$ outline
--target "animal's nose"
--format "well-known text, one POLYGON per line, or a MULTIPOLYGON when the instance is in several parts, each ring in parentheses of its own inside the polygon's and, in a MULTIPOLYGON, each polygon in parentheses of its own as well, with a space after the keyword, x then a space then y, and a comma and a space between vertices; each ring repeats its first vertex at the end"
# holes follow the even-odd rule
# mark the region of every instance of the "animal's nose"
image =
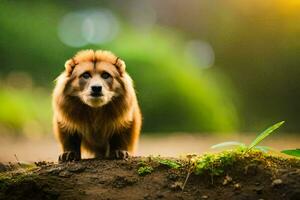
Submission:
POLYGON ((93 93, 100 93, 102 91, 102 87, 100 86, 92 86, 91 89, 93 93))

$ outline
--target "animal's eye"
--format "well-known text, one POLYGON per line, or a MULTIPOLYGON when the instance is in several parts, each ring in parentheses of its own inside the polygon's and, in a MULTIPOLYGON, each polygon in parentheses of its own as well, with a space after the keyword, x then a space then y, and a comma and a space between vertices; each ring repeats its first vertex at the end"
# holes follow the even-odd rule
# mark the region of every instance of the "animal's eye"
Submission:
POLYGON ((104 71, 101 75, 101 76, 103 79, 107 79, 111 77, 111 75, 109 73, 105 72, 104 71))
POLYGON ((88 72, 83 73, 81 76, 81 77, 85 78, 83 79, 87 79, 91 78, 91 74, 88 72))

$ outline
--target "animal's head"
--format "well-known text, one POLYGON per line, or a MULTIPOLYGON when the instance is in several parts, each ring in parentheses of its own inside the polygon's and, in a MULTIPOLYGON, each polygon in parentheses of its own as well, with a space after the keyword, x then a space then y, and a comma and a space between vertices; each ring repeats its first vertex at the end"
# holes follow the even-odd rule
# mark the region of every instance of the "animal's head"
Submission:
POLYGON ((67 95, 74 96, 78 97, 83 103, 91 107, 97 108, 107 104, 114 98, 124 94, 124 84, 123 79, 125 75, 125 63, 120 59, 110 52, 108 51, 96 50, 98 51, 88 50, 84 50, 77 53, 73 58, 66 61, 65 66, 65 72, 66 76, 69 80, 66 90, 67 95))

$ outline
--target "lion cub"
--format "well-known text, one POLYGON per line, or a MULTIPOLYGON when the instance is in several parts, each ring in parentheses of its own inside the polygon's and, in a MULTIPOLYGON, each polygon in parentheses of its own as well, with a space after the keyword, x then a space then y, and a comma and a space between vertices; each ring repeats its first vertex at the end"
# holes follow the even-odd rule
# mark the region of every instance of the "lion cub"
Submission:
POLYGON ((110 52, 99 50, 95 51, 91 50, 84 50, 79 52, 72 58, 66 61, 65 66, 65 70, 57 79, 55 88, 53 93, 54 125, 54 131, 58 139, 62 146, 63 152, 59 157, 60 162, 77 160, 81 159, 81 150, 83 149, 91 153, 96 157, 107 157, 121 159, 129 157, 135 150, 139 137, 141 126, 141 115, 133 85, 132 80, 125 70, 125 62, 110 52))

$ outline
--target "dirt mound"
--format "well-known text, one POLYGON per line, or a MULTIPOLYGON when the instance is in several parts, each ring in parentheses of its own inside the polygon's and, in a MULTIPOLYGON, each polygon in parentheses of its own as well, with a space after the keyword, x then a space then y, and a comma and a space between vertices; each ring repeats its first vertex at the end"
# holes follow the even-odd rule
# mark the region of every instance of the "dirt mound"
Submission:
POLYGON ((122 199, 214 199, 274 199, 300 199, 300 161, 293 159, 286 159, 258 154, 251 154, 246 156, 237 156, 227 160, 219 157, 214 161, 211 157, 209 162, 202 160, 191 163, 191 158, 183 160, 147 157, 148 158, 132 158, 129 160, 84 160, 76 162, 62 164, 44 163, 39 163, 34 167, 30 169, 21 168, 17 170, 2 172, 0 179, 0 199, 101 199, 105 200, 122 199), (190 171, 190 176, 187 177, 190 171))

